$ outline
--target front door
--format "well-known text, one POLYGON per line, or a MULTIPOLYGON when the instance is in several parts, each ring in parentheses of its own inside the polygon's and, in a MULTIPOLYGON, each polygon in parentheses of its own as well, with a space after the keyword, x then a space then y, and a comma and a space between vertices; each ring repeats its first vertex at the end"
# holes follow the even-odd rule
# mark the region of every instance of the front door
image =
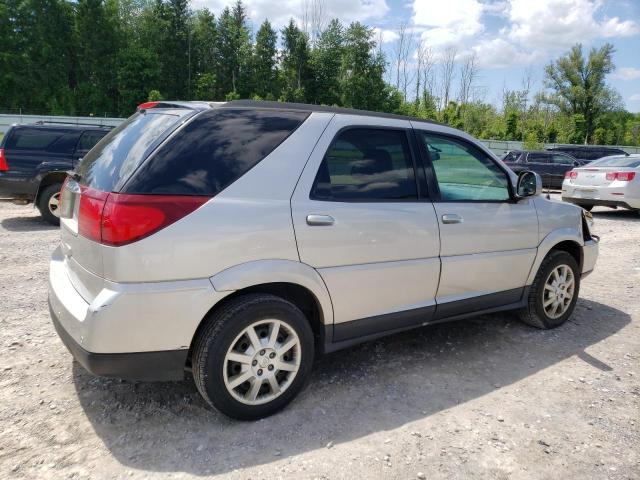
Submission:
POLYGON ((292 198, 292 217, 301 261, 317 269, 327 286, 333 303, 335 324, 333 340, 338 341, 407 327, 428 322, 433 314, 440 267, 438 225, 432 203, 423 198, 416 179, 414 156, 410 144, 410 123, 403 120, 338 116, 329 125, 313 151, 292 198))
POLYGON ((429 157, 427 164, 428 176, 432 181, 430 188, 435 191, 434 205, 440 227, 442 272, 437 295, 437 319, 514 303, 521 299, 524 286, 536 254, 538 241, 538 220, 533 202, 527 199, 513 202, 507 172, 488 154, 463 138, 426 131, 416 130, 423 154, 429 157))

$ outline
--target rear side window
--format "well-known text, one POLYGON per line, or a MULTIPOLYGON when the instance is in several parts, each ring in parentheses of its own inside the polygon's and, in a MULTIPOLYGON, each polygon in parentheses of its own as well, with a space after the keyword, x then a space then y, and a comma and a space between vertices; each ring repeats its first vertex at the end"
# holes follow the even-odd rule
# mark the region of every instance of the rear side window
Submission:
POLYGON ((295 130, 299 127, 310 113, 300 111, 219 108, 202 112, 175 135, 137 171, 123 189, 128 193, 170 194, 187 195, 215 195, 247 172, 269 154, 295 130))
MULTIPOLYGON (((157 141, 176 126, 182 117, 190 111, 186 110, 181 114, 156 113, 148 110, 143 112, 136 113, 107 134, 84 158, 77 170, 81 184, 103 191, 113 191, 130 176, 155 146, 157 141)), ((171 112, 181 112, 177 110, 171 112)))
POLYGON ((8 149, 25 150, 45 150, 60 138, 64 132, 44 129, 28 128, 20 128, 14 130, 6 146, 8 149))
POLYGON ((531 163, 549 163, 550 158, 551 156, 547 154, 537 153, 530 153, 528 156, 528 162, 531 163))
POLYGON ((344 131, 338 135, 324 157, 314 183, 311 198, 320 200, 353 201, 393 201, 417 199, 417 190, 412 160, 405 131, 400 130, 355 128, 344 131))

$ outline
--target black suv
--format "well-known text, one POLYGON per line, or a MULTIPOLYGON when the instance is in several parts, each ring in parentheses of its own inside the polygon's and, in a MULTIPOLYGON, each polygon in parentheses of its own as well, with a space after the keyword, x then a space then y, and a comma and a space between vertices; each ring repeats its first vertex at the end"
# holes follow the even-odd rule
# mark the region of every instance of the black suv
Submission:
POLYGON ((59 225, 57 212, 60 188, 68 170, 75 168, 81 158, 112 128, 89 125, 39 123, 31 125, 12 125, 0 143, 0 198, 12 200, 16 203, 35 203, 44 219, 51 224, 59 225))
POLYGON ((516 173, 527 170, 538 172, 542 178, 543 186, 548 188, 561 189, 565 173, 573 168, 584 164, 585 163, 565 153, 548 151, 509 151, 502 159, 504 163, 516 173))
POLYGON ((561 146, 548 148, 547 151, 565 153, 585 163, 587 163, 607 156, 616 155, 628 155, 628 153, 618 148, 594 146, 561 146))

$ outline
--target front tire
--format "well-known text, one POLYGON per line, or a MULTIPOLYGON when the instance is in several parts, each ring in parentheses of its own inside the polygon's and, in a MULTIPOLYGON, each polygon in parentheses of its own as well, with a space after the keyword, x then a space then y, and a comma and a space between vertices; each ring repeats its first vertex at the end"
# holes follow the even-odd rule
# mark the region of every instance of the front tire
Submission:
POLYGON ((279 297, 268 294, 248 294, 234 299, 210 316, 195 342, 192 361, 193 376, 196 386, 203 397, 208 403, 230 417, 242 420, 254 420, 268 416, 284 408, 302 390, 311 370, 314 353, 314 337, 308 320, 295 305, 279 297))
POLYGON ((62 184, 53 184, 44 188, 39 196, 38 204, 38 208, 43 219, 52 225, 59 226, 60 222, 58 210, 59 209, 60 191, 62 187, 62 184))
POLYGON ((552 250, 543 261, 528 294, 527 306, 520 310, 519 315, 522 321, 537 328, 546 329, 556 328, 566 322, 573 312, 578 298, 580 283, 579 267, 573 256, 564 251, 552 250))

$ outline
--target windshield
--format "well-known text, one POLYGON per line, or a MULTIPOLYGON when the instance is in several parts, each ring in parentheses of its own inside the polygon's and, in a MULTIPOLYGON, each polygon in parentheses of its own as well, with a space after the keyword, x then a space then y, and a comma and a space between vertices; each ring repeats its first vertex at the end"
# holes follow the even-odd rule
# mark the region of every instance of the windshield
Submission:
POLYGON ((640 157, 618 156, 611 156, 592 162, 589 166, 591 167, 600 166, 623 167, 636 168, 640 166, 640 157))
POLYGON ((156 141, 160 139, 165 134, 173 130, 184 116, 191 112, 190 110, 172 110, 168 112, 155 112, 149 110, 139 112, 130 117, 109 133, 87 153, 77 170, 80 184, 103 191, 113 191, 121 180, 126 180, 147 156, 156 145, 156 141))

